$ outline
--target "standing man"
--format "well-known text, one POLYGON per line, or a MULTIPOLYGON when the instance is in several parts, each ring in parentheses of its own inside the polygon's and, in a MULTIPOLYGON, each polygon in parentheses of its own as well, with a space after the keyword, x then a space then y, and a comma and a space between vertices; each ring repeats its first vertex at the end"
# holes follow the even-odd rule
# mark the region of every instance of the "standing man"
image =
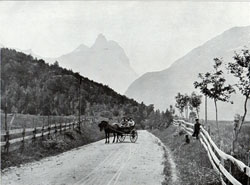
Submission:
POLYGON ((198 137, 200 130, 200 125, 202 124, 199 123, 199 119, 195 119, 195 123, 196 122, 194 126, 194 132, 192 136, 195 137, 197 138, 195 139, 199 139, 199 135, 198 137))

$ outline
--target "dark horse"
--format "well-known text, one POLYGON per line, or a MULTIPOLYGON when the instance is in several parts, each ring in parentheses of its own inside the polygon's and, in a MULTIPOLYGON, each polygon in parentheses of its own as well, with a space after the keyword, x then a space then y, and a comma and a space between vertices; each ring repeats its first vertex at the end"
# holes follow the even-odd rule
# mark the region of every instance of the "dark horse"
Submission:
POLYGON ((105 143, 109 143, 110 132, 111 133, 113 133, 114 138, 113 140, 113 144, 115 141, 115 137, 117 137, 116 143, 117 141, 118 143, 118 139, 119 135, 121 135, 119 130, 119 126, 117 124, 111 125, 106 121, 102 121, 102 122, 98 124, 98 125, 100 129, 100 131, 104 130, 105 132, 105 136, 106 140, 105 143))

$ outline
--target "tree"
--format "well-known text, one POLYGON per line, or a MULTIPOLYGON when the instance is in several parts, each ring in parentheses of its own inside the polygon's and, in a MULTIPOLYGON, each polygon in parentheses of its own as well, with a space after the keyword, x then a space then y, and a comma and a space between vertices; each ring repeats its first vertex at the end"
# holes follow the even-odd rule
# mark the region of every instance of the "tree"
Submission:
POLYGON ((189 99, 189 101, 190 109, 194 108, 196 111, 197 116, 199 119, 199 112, 200 106, 202 102, 201 100, 202 96, 203 95, 198 95, 194 92, 193 91, 189 99))
POLYGON ((185 109, 186 118, 188 118, 188 108, 189 96, 187 94, 183 95, 179 93, 178 93, 176 97, 175 96, 176 102, 175 107, 179 109, 181 115, 183 118, 183 113, 185 109))
POLYGON ((170 109, 169 110, 173 116, 175 114, 175 110, 173 106, 171 105, 170 104, 170 109))
POLYGON ((178 93, 176 97, 175 96, 176 102, 175 107, 178 109, 182 117, 183 117, 183 113, 185 105, 183 101, 183 99, 184 95, 183 95, 179 93, 178 93))
POLYGON ((214 71, 212 73, 208 72, 204 74, 199 73, 198 77, 202 80, 200 82, 196 81, 194 83, 194 87, 200 89, 201 93, 210 98, 213 99, 215 107, 216 114, 216 118, 217 132, 220 139, 220 135, 218 121, 218 113, 217 102, 220 101, 225 102, 229 102, 229 100, 231 93, 235 92, 234 88, 230 84, 228 85, 226 84, 226 80, 223 75, 223 71, 220 68, 222 64, 222 60, 215 58, 214 60, 215 64, 213 66, 214 71))
POLYGON ((239 134, 243 124, 244 124, 246 115, 247 115, 247 103, 249 99, 250 95, 250 55, 249 50, 245 49, 243 49, 241 54, 235 53, 234 60, 234 62, 228 63, 228 69, 230 73, 238 79, 238 83, 236 85, 240 92, 245 98, 244 105, 244 112, 240 123, 238 127, 238 130, 236 130, 235 138, 233 144, 237 141, 238 137, 238 133, 239 134))
POLYGON ((186 93, 183 97, 183 101, 182 99, 184 105, 186 117, 187 120, 188 118, 188 108, 190 107, 188 107, 190 99, 190 98, 186 93))
POLYGON ((18 110, 18 113, 28 114, 40 114, 49 116, 53 114, 56 115, 78 115, 87 114, 91 114, 91 116, 96 116, 103 112, 107 111, 117 116, 122 115, 126 112, 128 116, 135 117, 137 125, 139 126, 141 122, 145 123, 151 113, 154 112, 154 105, 147 106, 143 103, 140 104, 134 100, 118 94, 107 86, 97 83, 82 76, 78 73, 75 73, 71 70, 66 69, 59 66, 58 61, 50 65, 41 60, 34 59, 30 56, 24 55, 26 54, 5 48, 1 50, 1 100, 1 108, 7 112, 18 110))
POLYGON ((166 111, 163 115, 163 120, 164 118, 163 123, 164 121, 164 126, 167 127, 173 122, 173 111, 171 111, 172 106, 170 104, 170 110, 166 109, 166 111))

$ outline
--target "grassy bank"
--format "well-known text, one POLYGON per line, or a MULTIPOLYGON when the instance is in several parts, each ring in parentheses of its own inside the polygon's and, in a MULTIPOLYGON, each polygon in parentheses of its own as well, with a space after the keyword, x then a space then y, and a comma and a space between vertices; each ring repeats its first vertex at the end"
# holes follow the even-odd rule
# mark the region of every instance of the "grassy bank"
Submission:
POLYGON ((39 160, 45 157, 56 155, 69 150, 104 138, 104 134, 99 131, 97 124, 84 124, 81 130, 81 134, 78 130, 68 130, 60 134, 61 133, 56 134, 52 134, 50 138, 43 139, 39 138, 35 141, 25 145, 24 148, 21 144, 19 149, 9 153, 2 153, 1 160, 1 169, 3 169, 12 166, 17 166, 25 163, 34 161, 39 160))
MULTIPOLYGON (((176 167, 179 172, 180 184, 185 185, 212 185, 220 184, 218 175, 216 174, 211 165, 207 156, 207 153, 198 140, 191 138, 190 144, 185 144, 185 132, 178 132, 176 127, 171 126, 166 129, 162 130, 153 130, 152 133, 158 137, 170 150, 176 164, 176 167)), ((166 160, 165 166, 165 170, 166 180, 163 184, 169 184, 169 169, 168 171, 169 165, 166 160)))
MULTIPOLYGON (((225 153, 231 154, 232 147, 232 143, 234 138, 234 123, 229 121, 219 121, 219 127, 220 131, 221 139, 219 139, 217 129, 216 122, 214 121, 209 120, 208 123, 210 127, 211 132, 210 134, 212 138, 218 146, 222 143, 221 148, 225 153)), ((241 131, 239 135, 238 142, 236 146, 235 152, 234 156, 238 159, 247 164, 247 161, 248 151, 250 151, 250 123, 248 120, 242 127, 241 131)), ((205 127, 209 127, 207 126, 205 125, 205 127)))

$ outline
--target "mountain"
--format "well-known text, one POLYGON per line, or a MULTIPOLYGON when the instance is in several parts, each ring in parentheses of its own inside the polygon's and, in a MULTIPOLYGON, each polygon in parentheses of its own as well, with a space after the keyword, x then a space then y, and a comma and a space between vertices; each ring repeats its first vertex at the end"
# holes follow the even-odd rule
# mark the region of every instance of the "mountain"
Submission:
POLYGON ((57 63, 50 65, 41 59, 35 59, 31 56, 11 49, 3 48, 1 52, 1 110, 4 110, 7 103, 7 113, 15 112, 24 114, 57 115, 78 115, 79 106, 79 99, 81 102, 80 105, 82 115, 102 116, 103 117, 110 118, 114 116, 132 116, 139 125, 153 110, 152 106, 148 107, 141 103, 140 104, 133 100, 119 94, 110 88, 106 86, 88 79, 70 70, 60 67, 57 63), (79 79, 81 79, 80 93, 81 97, 79 98, 79 79))
POLYGON ((24 50, 14 49, 20 52, 27 54, 25 55, 30 55, 34 57, 35 58, 40 59, 44 58, 40 56, 35 53, 34 53, 32 49, 24 50))
MULTIPOLYGON (((139 101, 143 101, 148 104, 154 104, 156 108, 164 110, 171 105, 175 105, 175 100, 174 98, 178 92, 191 94, 192 91, 199 91, 198 89, 194 89, 193 82, 198 80, 198 73, 204 73, 212 70, 213 60, 215 57, 222 58, 225 63, 233 60, 234 51, 240 51, 245 46, 250 48, 250 26, 246 27, 235 27, 228 30, 191 51, 186 55, 176 61, 168 68, 162 71, 147 73, 136 80, 131 84, 125 94, 126 95, 139 101)), ((225 119, 232 120, 235 113, 243 113, 243 99, 238 93, 232 96, 234 103, 233 105, 226 103, 219 103, 219 113, 220 119, 225 119)), ((212 101, 208 101, 208 119, 214 119, 214 106, 212 101)), ((228 81, 233 82, 236 80, 231 75, 225 74, 228 81)), ((201 105, 201 116, 203 113, 204 105, 201 105)), ((248 104, 250 110, 249 102, 248 104)), ((176 46, 177 50, 178 46, 176 46)))
POLYGON ((103 34, 99 34, 93 46, 89 47, 82 44, 74 50, 67 54, 51 60, 58 61, 61 66, 72 69, 76 71, 80 72, 80 74, 89 78, 93 80, 107 85, 112 88, 119 93, 123 94, 128 87, 138 76, 131 67, 129 60, 124 51, 118 43, 114 41, 108 41, 103 34))
MULTIPOLYGON (((27 55, 31 55, 33 57, 39 59, 41 59, 44 58, 38 55, 34 52, 33 51, 32 49, 22 50, 24 49, 15 48, 11 48, 19 52, 21 52, 27 55)), ((0 43, 0 48, 5 48, 3 47, 9 48, 11 47, 5 46, 4 45, 0 43)))

